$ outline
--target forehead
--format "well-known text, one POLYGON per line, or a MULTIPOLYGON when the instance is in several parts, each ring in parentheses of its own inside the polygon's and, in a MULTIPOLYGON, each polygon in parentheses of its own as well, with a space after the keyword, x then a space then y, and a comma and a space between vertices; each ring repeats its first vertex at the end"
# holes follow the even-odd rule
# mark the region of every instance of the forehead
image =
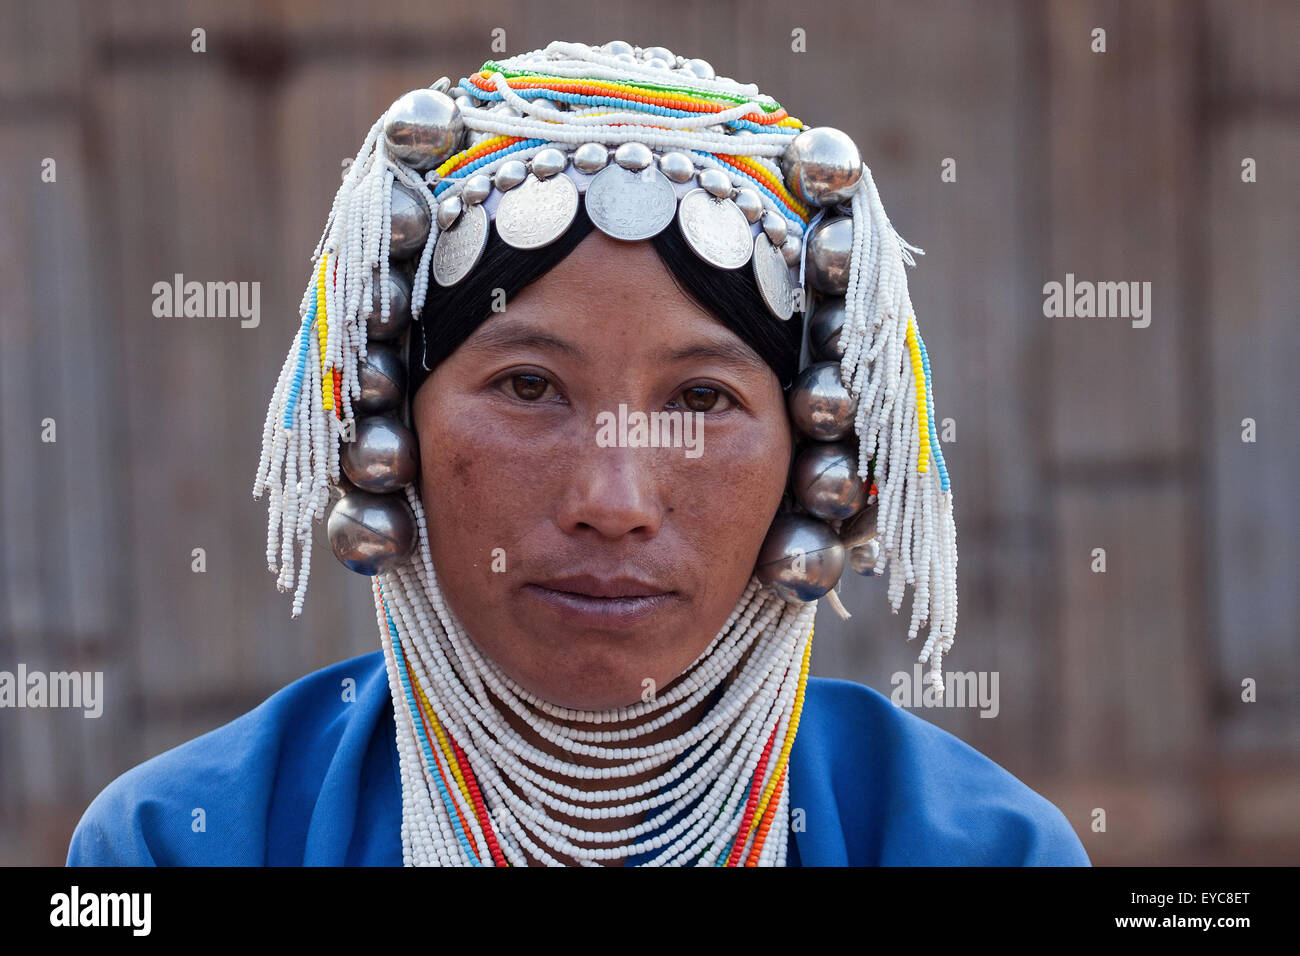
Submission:
POLYGON ((477 329, 470 342, 504 326, 542 326, 553 331, 576 336, 588 344, 624 347, 685 337, 742 341, 684 291, 648 240, 628 242, 615 239, 594 228, 568 256, 513 297, 500 315, 493 315, 477 329))
POLYGON ((534 300, 552 301, 579 295, 584 301, 595 302, 602 300, 616 301, 676 295, 685 308, 698 307, 681 292, 649 240, 628 242, 615 239, 598 229, 593 230, 561 261, 514 297, 511 306, 534 300))

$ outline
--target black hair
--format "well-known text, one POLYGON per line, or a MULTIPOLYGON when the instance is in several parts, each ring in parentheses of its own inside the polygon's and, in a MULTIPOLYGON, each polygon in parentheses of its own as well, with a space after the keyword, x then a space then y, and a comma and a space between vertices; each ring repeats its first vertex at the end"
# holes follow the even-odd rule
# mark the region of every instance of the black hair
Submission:
MULTIPOLYGON (((507 303, 523 288, 555 267, 596 227, 580 202, 575 220, 560 238, 538 249, 522 250, 507 245, 492 227, 483 255, 471 273, 455 286, 443 287, 431 281, 421 320, 412 324, 408 366, 408 394, 410 402, 431 370, 461 345, 493 311, 502 289, 507 303)), ((803 321, 799 311, 788 321, 779 320, 768 310, 757 287, 750 264, 734 270, 718 269, 703 261, 686 243, 676 219, 650 240, 659 257, 684 293, 738 336, 770 366, 785 389, 797 374, 803 321)))

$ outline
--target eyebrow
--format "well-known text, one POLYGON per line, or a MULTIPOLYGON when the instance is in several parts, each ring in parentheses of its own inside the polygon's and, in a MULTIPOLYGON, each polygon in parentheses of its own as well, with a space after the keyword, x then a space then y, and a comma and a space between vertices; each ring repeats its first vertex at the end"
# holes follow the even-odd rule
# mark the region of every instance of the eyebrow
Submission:
MULTIPOLYGON (((567 356, 580 363, 588 363, 590 359, 586 351, 577 345, 541 329, 488 324, 484 324, 464 346, 468 350, 484 352, 502 352, 518 348, 534 348, 567 356)), ((720 341, 714 342, 700 341, 658 351, 656 359, 663 364, 693 360, 712 359, 742 371, 768 371, 768 365, 747 346, 739 342, 720 341)))
POLYGON ((588 354, 579 346, 539 329, 513 327, 488 323, 482 326, 464 346, 469 350, 487 352, 502 352, 517 348, 535 348, 568 356, 579 362, 589 362, 588 354))
POLYGON ((677 362, 689 360, 713 359, 739 370, 767 371, 770 367, 747 346, 739 342, 722 341, 692 343, 677 348, 664 350, 659 353, 659 360, 666 362, 677 362))

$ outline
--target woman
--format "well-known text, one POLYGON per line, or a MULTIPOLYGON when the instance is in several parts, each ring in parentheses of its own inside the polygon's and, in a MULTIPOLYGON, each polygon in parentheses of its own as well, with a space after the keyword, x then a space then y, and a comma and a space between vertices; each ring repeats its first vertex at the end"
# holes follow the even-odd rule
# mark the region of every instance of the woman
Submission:
POLYGON ((941 689, 940 661, 956 635, 955 533, 948 476, 934 431, 928 359, 911 313, 903 270, 911 249, 893 231, 852 141, 837 129, 807 127, 753 87, 715 76, 707 63, 617 41, 598 47, 562 42, 402 96, 373 127, 337 194, 301 308, 302 327, 287 357, 268 412, 255 494, 271 489, 267 560, 301 613, 310 567, 311 527, 338 488, 327 526, 337 556, 372 579, 382 651, 307 675, 234 722, 138 766, 114 782, 91 805, 72 839, 69 864, 800 865, 1087 865, 1080 843, 1057 808, 961 741, 858 684, 807 677, 817 598, 829 599, 846 563, 868 575, 889 570, 892 606, 915 585, 909 636, 931 625, 920 657, 941 689), (805 292, 815 295, 805 344, 805 292))

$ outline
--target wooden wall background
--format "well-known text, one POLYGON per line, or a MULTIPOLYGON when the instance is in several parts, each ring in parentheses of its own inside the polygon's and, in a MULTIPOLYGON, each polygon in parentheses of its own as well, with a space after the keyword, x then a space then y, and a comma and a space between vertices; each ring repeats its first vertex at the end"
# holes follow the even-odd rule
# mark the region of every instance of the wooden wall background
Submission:
MULTIPOLYGON (((1065 810, 1096 863, 1294 863, 1300 860, 1300 603, 1297 599, 1296 415, 1300 356, 1300 163, 1300 6, 1278 0, 1160 2, 891 0, 851 3, 402 2, 6 0, 0 55, 0 669, 104 670, 106 709, 98 721, 64 711, 0 710, 0 863, 62 863, 71 829, 93 795, 128 766, 236 717, 297 676, 378 646, 367 582, 333 562, 321 528, 306 615, 295 623, 263 564, 265 505, 250 498, 266 399, 297 322, 296 306, 344 157, 353 155, 373 119, 403 91, 478 68, 498 26, 514 54, 558 38, 668 45, 773 94, 806 122, 843 127, 859 143, 901 234, 927 250, 912 278, 913 298, 932 353, 939 415, 954 418, 958 436, 946 449, 957 495, 962 622, 949 669, 999 672, 1000 716, 986 721, 970 710, 922 710, 1040 790, 1065 810), (1070 272, 1081 279, 1151 281, 1154 319, 1142 330, 1123 320, 1044 319, 1041 286, 1070 272), (262 322, 153 318, 151 286, 179 272, 189 280, 260 281, 262 322), (206 548, 208 572, 190 572, 191 548, 206 548), (1094 547, 1107 549, 1108 573, 1089 570, 1094 547), (190 52, 192 28, 207 30, 207 53, 190 52), (1107 30, 1107 53, 1090 52, 1092 28, 1107 30), (40 182, 42 158, 57 160, 57 183, 40 182), (1242 158, 1257 160, 1258 182, 1241 182, 1242 158), (793 28, 806 29, 808 53, 791 53, 793 28), (43 418, 57 421, 57 443, 39 441, 43 418), (1241 702, 1242 679, 1258 681, 1258 702, 1241 702), (943 158, 957 160, 957 182, 940 182, 943 158), (1258 422, 1258 442, 1241 442, 1244 417, 1258 422), (1106 833, 1090 830, 1094 807, 1107 810, 1106 833)), ((882 689, 915 658, 877 583, 853 579, 843 591, 852 621, 821 613, 814 668, 882 689)))

